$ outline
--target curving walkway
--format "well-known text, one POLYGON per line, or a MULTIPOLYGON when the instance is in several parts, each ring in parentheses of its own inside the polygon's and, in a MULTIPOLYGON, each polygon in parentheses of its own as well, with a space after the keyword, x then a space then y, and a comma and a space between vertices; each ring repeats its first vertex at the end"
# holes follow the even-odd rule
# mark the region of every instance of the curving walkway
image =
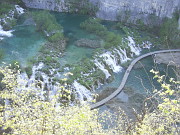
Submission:
POLYGON ((112 93, 112 94, 98 102, 95 103, 90 106, 92 110, 93 109, 97 108, 103 105, 110 100, 117 96, 122 90, 125 85, 129 75, 134 65, 140 60, 151 55, 159 53, 174 52, 180 52, 180 49, 174 49, 170 50, 163 50, 151 52, 140 56, 134 59, 129 66, 126 71, 124 75, 121 83, 117 90, 112 93))

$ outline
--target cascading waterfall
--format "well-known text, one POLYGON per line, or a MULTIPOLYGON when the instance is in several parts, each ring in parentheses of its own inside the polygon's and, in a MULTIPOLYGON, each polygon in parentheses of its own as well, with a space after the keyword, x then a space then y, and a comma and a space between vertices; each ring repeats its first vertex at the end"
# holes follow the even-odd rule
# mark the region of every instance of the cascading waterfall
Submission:
POLYGON ((121 52, 120 54, 120 52, 118 53, 120 56, 121 63, 124 63, 130 60, 131 60, 131 59, 127 57, 127 54, 125 48, 124 50, 120 48, 119 48, 121 52))
POLYGON ((121 66, 117 64, 117 60, 116 57, 112 57, 115 55, 112 55, 112 53, 108 51, 108 52, 102 54, 98 57, 104 58, 103 59, 108 66, 113 70, 113 72, 117 73, 121 71, 122 69, 122 67, 121 66))
POLYGON ((3 16, 5 17, 4 18, 0 18, 0 40, 3 40, 5 36, 6 37, 10 37, 14 35, 11 33, 15 30, 4 31, 2 26, 1 23, 4 24, 6 24, 8 22, 6 21, 7 19, 10 20, 14 19, 15 11, 17 11, 18 15, 20 15, 24 13, 24 9, 18 5, 15 5, 15 9, 14 10, 10 10, 8 14, 3 16))
POLYGON ((106 77, 106 79, 111 76, 111 75, 107 69, 106 70, 105 64, 102 63, 105 63, 110 67, 110 70, 111 68, 113 72, 117 73, 121 71, 122 69, 122 67, 118 64, 121 64, 127 62, 128 60, 132 60, 131 59, 127 57, 127 54, 125 48, 124 50, 119 47, 120 48, 115 48, 112 52, 112 53, 109 51, 105 53, 101 54, 95 58, 94 62, 97 67, 101 70, 102 70, 106 77))
POLYGON ((4 31, 1 25, 0 26, 0 40, 4 39, 4 37, 10 37, 14 35, 12 33, 13 31, 14 30, 4 31))
POLYGON ((91 95, 92 95, 90 91, 90 90, 87 89, 87 88, 76 81, 75 82, 74 80, 73 85, 76 90, 76 92, 81 103, 85 100, 90 101, 93 99, 91 95))
POLYGON ((94 61, 96 66, 101 70, 102 70, 106 77, 106 79, 110 77, 111 75, 107 69, 104 68, 106 67, 102 64, 96 59, 94 61))
POLYGON ((138 44, 137 46, 135 43, 135 42, 131 36, 128 36, 128 45, 130 48, 132 53, 133 53, 138 56, 139 54, 140 56, 141 49, 138 44))
MULTIPOLYGON (((32 74, 29 80, 28 77, 26 73, 21 73, 18 77, 18 83, 21 88, 22 89, 26 89, 31 88, 40 90, 40 93, 38 93, 42 100, 45 100, 47 98, 51 100, 51 97, 55 95, 59 89, 60 88, 58 84, 54 84, 54 86, 51 82, 51 78, 47 75, 39 70, 43 68, 44 66, 44 64, 42 63, 37 64, 39 65, 34 65, 32 69, 32 74), (38 72, 41 76, 43 80, 44 81, 40 81, 40 80, 41 79, 36 80, 36 75, 38 72), (38 88, 33 85, 36 84, 37 81, 39 81, 41 82, 41 88, 38 88), (45 93, 48 93, 48 97, 45 98, 45 93)), ((72 85, 73 86, 72 89, 75 89, 77 94, 77 98, 79 99, 80 103, 83 103, 84 100, 89 101, 91 101, 93 99, 91 95, 92 95, 90 91, 85 87, 76 81, 74 81, 72 85)))
MULTIPOLYGON (((110 69, 115 73, 117 73, 121 71, 122 69, 121 64, 130 60, 132 59, 128 57, 127 54, 126 50, 119 47, 118 47, 104 53, 96 55, 93 61, 94 61, 96 67, 100 69, 105 75, 106 79, 108 79, 111 75, 108 69, 110 69)), ((41 91, 40 95, 42 99, 46 99, 45 96, 46 92, 47 94, 49 99, 58 92, 59 88, 59 87, 58 83, 57 83, 53 85, 52 82, 52 78, 40 71, 44 66, 44 64, 43 63, 39 63, 38 65, 33 66, 32 70, 32 74, 29 80, 28 79, 27 74, 22 74, 21 78, 27 81, 25 81, 21 84, 25 86, 31 87, 31 84, 33 84, 36 82, 36 78, 38 82, 39 80, 40 82, 40 78, 35 77, 38 73, 41 77, 41 91)), ((77 78, 77 80, 74 81, 70 87, 71 90, 75 90, 75 93, 78 100, 79 98, 80 103, 82 103, 85 101, 89 101, 93 100, 91 91, 89 90, 84 86, 79 83, 77 78)), ((129 38, 129 42, 128 46, 130 47, 130 51, 136 55, 139 55, 141 50, 141 48, 135 44, 135 42, 132 37, 127 37, 129 38)), ((82 75, 87 77, 92 73, 90 73, 91 72, 95 72, 96 71, 91 71, 85 74, 82 73, 82 75)), ((56 76, 59 78, 63 77, 62 76, 61 74, 57 72, 56 76)), ((55 69, 51 69, 50 72, 52 74, 56 71, 55 69)), ((145 43, 141 45, 142 48, 144 45, 145 44, 151 44, 148 42, 142 42, 145 43)), ((100 83, 97 79, 98 84, 99 86, 100 83)))
POLYGON ((122 69, 121 64, 122 64, 130 60, 134 57, 134 53, 136 55, 140 55, 140 52, 143 50, 140 48, 144 48, 149 49, 152 45, 153 44, 148 41, 144 41, 140 46, 139 44, 137 45, 134 40, 130 35, 127 39, 126 37, 124 41, 128 41, 128 45, 130 49, 130 56, 132 57, 128 57, 127 53, 125 48, 123 49, 120 47, 115 48, 104 53, 96 55, 95 58, 94 62, 97 67, 101 70, 102 70, 106 77, 106 79, 111 76, 110 72, 107 70, 110 69, 115 73, 117 73, 120 72, 122 69))
POLYGON ((39 63, 39 65, 35 66, 33 66, 32 70, 32 74, 28 82, 28 86, 29 86, 34 83, 35 83, 36 72, 40 69, 42 69, 44 65, 43 63, 39 63))
POLYGON ((49 99, 56 94, 59 88, 59 85, 57 84, 54 85, 50 82, 51 78, 47 75, 44 73, 40 71, 38 71, 44 67, 44 64, 42 63, 37 64, 39 65, 34 65, 32 69, 32 74, 29 79, 26 73, 22 73, 18 76, 17 80, 18 84, 20 87, 20 89, 26 89, 31 88, 36 89, 42 91, 39 94, 39 95, 41 98, 41 99, 45 100, 44 94, 47 92, 49 92, 48 97, 49 99), (41 88, 37 88, 35 85, 37 81, 41 82, 41 88), (39 73, 41 76, 43 80, 42 82, 41 80, 36 78, 36 74, 39 73))
POLYGON ((18 5, 15 5, 16 10, 18 13, 20 15, 24 13, 25 13, 23 8, 18 5))
POLYGON ((152 43, 148 41, 144 41, 142 44, 142 48, 149 49, 151 48, 152 44, 152 43))

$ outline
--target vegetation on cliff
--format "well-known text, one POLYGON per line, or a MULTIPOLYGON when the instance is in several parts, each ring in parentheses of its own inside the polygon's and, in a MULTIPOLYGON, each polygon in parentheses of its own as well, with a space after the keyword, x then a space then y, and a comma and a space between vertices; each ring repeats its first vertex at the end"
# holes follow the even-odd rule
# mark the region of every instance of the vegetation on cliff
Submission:
POLYGON ((98 10, 98 5, 95 5, 90 2, 88 1, 90 0, 68 0, 66 1, 68 6, 69 12, 75 13, 86 14, 91 15, 95 15, 98 10))
POLYGON ((8 30, 12 29, 12 27, 16 25, 17 21, 18 18, 20 13, 18 13, 17 9, 15 8, 18 8, 14 6, 18 4, 21 5, 22 5, 22 2, 19 0, 9 1, 11 0, 2 0, 0 3, 0 24, 3 28, 4 30, 8 30))
POLYGON ((161 24, 160 29, 158 35, 159 35, 162 42, 162 46, 166 47, 167 48, 179 48, 180 46, 180 29, 178 29, 179 25, 178 21, 180 18, 179 14, 178 13, 178 12, 174 14, 173 18, 169 19, 170 18, 165 18, 163 21, 162 26, 161 24))
POLYGON ((129 27, 130 27, 143 31, 150 33, 155 36, 159 37, 160 48, 179 48, 180 40, 180 29, 178 29, 179 25, 178 21, 180 17, 179 14, 180 11, 178 10, 177 9, 174 13, 172 18, 167 18, 169 17, 164 18, 160 18, 154 14, 152 14, 148 15, 148 23, 150 24, 146 24, 142 21, 144 20, 139 19, 134 23, 128 22, 129 14, 129 12, 125 12, 125 16, 127 17, 118 16, 119 26, 125 25, 129 27), (155 25, 154 23, 155 21, 155 25))
POLYGON ((1 0, 0 5, 0 17, 4 14, 8 13, 11 9, 13 9, 15 4, 20 4, 21 6, 22 2, 21 0, 12 0, 14 1, 10 0, 1 0))

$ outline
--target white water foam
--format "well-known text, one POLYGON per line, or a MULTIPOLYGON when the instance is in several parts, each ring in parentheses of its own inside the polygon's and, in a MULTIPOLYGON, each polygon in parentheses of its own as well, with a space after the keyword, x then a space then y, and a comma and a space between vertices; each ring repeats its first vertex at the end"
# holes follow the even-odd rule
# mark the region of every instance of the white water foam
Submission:
POLYGON ((3 39, 3 37, 10 37, 14 35, 12 33, 13 31, 14 30, 4 31, 1 25, 0 26, 0 38, 3 39))
POLYGON ((20 15, 24 13, 25 13, 23 8, 18 5, 15 5, 16 10, 18 13, 20 15))
POLYGON ((96 58, 94 61, 96 66, 101 70, 102 70, 106 77, 106 79, 110 77, 111 76, 108 70, 104 68, 106 67, 105 66, 99 62, 98 61, 96 58))
POLYGON ((138 44, 137 46, 135 43, 135 42, 132 37, 128 36, 128 42, 129 40, 128 46, 130 47, 131 51, 132 52, 136 55, 140 55, 141 49, 138 44))
POLYGON ((0 41, 4 39, 3 37, 0 37, 0 41))
POLYGON ((124 63, 128 61, 128 60, 132 60, 131 59, 127 57, 127 54, 125 48, 124 50, 119 47, 120 48, 116 49, 115 50, 120 57, 121 64, 122 63, 124 63))
POLYGON ((113 71, 113 72, 117 73, 121 71, 122 69, 122 67, 117 64, 117 61, 114 55, 114 58, 112 54, 111 53, 111 52, 108 51, 108 52, 101 54, 100 57, 102 57, 104 61, 105 61, 108 66, 109 64, 109 66, 113 71))
POLYGON ((142 48, 149 49, 151 48, 152 44, 150 41, 144 41, 142 44, 142 48))
POLYGON ((35 66, 33 66, 32 70, 32 74, 28 82, 28 86, 29 86, 35 82, 35 75, 37 70, 41 69, 44 65, 43 63, 39 63, 39 65, 35 66))
MULTIPOLYGON (((5 36, 6 37, 12 37, 13 36, 12 32, 15 30, 4 31, 2 26, 0 24, 0 40, 3 40, 5 36)), ((5 17, 0 19, 0 23, 6 24, 6 22, 7 24, 6 19, 11 20, 14 18, 15 12, 14 10, 10 10, 9 13, 4 16, 5 17)), ((24 13, 24 9, 18 5, 15 5, 15 10, 17 11, 18 15, 20 15, 24 13)))
POLYGON ((92 99, 91 93, 90 90, 87 89, 87 88, 76 81, 74 81, 73 84, 74 88, 75 88, 78 95, 78 97, 81 103, 85 100, 83 99, 87 99, 87 101, 91 101, 92 99))

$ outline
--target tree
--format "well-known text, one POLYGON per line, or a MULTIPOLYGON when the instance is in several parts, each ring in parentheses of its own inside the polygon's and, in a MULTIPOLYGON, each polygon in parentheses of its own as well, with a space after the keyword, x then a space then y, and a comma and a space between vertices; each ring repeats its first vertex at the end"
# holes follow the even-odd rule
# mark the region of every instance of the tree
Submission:
POLYGON ((25 80, 22 80, 18 77, 20 73, 20 70, 12 69, 6 66, 0 68, 0 72, 4 75, 2 81, 6 88, 0 91, 0 98, 1 102, 0 107, 0 121, 1 133, 6 131, 11 134, 20 134, 27 135, 31 134, 36 135, 49 135, 53 134, 64 135, 70 135, 99 134, 108 134, 109 131, 104 130, 102 125, 98 119, 98 110, 90 110, 90 107, 87 105, 77 106, 79 105, 70 106, 66 106, 60 105, 58 101, 60 97, 62 97, 60 90, 58 95, 51 96, 51 100, 47 101, 43 100, 43 98, 40 93, 41 93, 40 88, 39 90, 37 85, 35 88, 35 84, 30 88, 26 88, 23 84, 25 80))
POLYGON ((175 17, 175 15, 172 19, 166 18, 164 20, 163 24, 161 25, 159 35, 164 46, 172 48, 176 47, 177 48, 179 47, 180 41, 180 30, 178 28, 178 24, 179 26, 178 22, 179 16, 175 17))
POLYGON ((154 78, 158 79, 157 80, 161 85, 161 90, 154 90, 154 95, 150 98, 156 98, 159 103, 158 104, 156 109, 152 112, 148 112, 142 117, 138 119, 142 119, 136 126, 136 133, 141 134, 155 135, 158 134, 178 135, 180 131, 179 123, 180 121, 180 106, 179 101, 180 103, 179 92, 179 87, 180 81, 175 81, 175 79, 174 78, 170 78, 169 82, 166 81, 165 75, 159 75, 161 74, 157 71, 151 70, 151 72, 155 74, 154 78))
MULTIPOLYGON (((39 135, 49 135, 53 134, 62 135, 100 135, 137 134, 145 134, 149 135, 158 134, 178 134, 179 130, 178 124, 180 123, 180 108, 179 101, 180 103, 179 94, 179 86, 180 82, 172 78, 171 77, 168 83, 165 81, 164 76, 161 76, 158 71, 150 70, 155 74, 154 78, 157 78, 157 80, 161 85, 162 89, 159 91, 155 90, 152 97, 156 97, 156 98, 159 103, 156 109, 152 111, 148 111, 143 115, 138 115, 137 122, 133 122, 129 121, 127 116, 125 115, 121 109, 119 114, 112 114, 108 112, 104 113, 98 113, 98 110, 90 110, 90 106, 86 104, 82 105, 66 106, 61 105, 58 101, 61 96, 62 98, 61 90, 57 94, 51 97, 50 100, 43 100, 40 89, 34 84, 30 87, 24 87, 24 80, 19 78, 20 72, 18 65, 13 69, 6 66, 0 67, 0 73, 2 74, 1 81, 3 84, 3 88, 0 92, 0 133, 7 134, 30 135, 28 134, 39 135)), ((64 86, 60 86, 60 89, 64 86)))

